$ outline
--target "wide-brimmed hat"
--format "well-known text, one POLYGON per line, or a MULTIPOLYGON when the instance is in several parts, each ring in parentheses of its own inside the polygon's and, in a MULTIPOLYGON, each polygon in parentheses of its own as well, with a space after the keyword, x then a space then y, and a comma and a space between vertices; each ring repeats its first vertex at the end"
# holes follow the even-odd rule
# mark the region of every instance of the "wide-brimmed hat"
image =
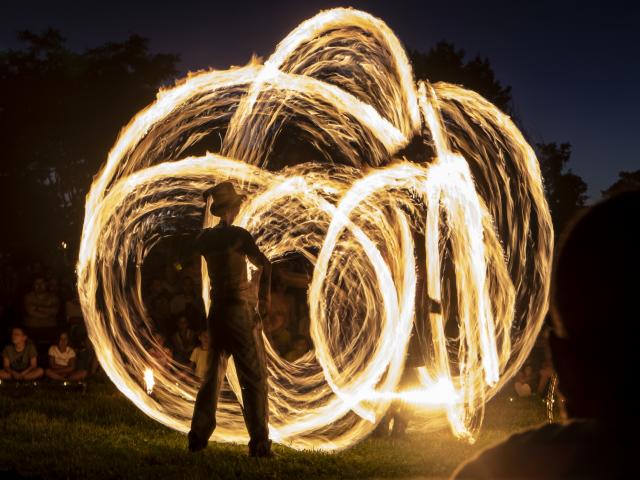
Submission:
POLYGON ((237 194, 232 183, 227 181, 225 181, 214 186, 206 190, 203 195, 205 202, 209 196, 212 198, 211 213, 216 216, 220 216, 226 209, 240 205, 247 196, 237 194))

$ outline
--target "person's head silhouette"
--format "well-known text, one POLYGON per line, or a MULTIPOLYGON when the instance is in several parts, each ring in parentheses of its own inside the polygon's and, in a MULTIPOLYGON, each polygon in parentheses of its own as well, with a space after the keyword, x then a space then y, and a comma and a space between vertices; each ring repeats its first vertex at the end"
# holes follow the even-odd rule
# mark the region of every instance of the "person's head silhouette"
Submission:
POLYGON ((558 247, 552 282, 551 304, 554 328, 549 337, 553 360, 559 377, 559 387, 566 399, 566 410, 573 421, 545 425, 517 433, 499 444, 485 450, 458 468, 451 478, 460 479, 563 479, 638 478, 636 429, 638 423, 634 373, 637 360, 640 325, 637 300, 640 296, 640 230, 636 224, 640 219, 640 192, 630 192, 607 200, 591 208, 575 221, 558 247))
POLYGON ((237 193, 232 183, 227 181, 218 184, 206 190, 203 194, 204 200, 211 199, 210 210, 211 214, 220 218, 227 223, 231 224, 239 211, 242 203, 247 197, 237 193))
POLYGON ((640 191, 621 194, 592 207, 574 223, 559 246, 552 284, 552 314, 554 330, 550 336, 550 344, 559 380, 559 388, 566 398, 567 413, 572 417, 597 418, 615 425, 623 419, 628 424, 630 413, 636 409, 637 401, 630 389, 639 352, 640 316, 638 312, 640 291, 640 191))

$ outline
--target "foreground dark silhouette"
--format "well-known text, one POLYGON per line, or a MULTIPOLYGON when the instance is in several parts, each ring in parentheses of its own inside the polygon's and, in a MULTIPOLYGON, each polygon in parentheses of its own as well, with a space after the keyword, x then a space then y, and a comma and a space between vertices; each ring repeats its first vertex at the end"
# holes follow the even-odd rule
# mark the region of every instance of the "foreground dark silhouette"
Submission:
POLYGON ((452 477, 459 479, 542 478, 546 479, 567 478, 638 478, 640 470, 634 457, 640 442, 637 438, 638 419, 636 398, 630 391, 634 378, 639 328, 637 309, 640 263, 640 234, 636 224, 640 218, 640 190, 619 195, 593 207, 576 221, 560 245, 553 276, 551 306, 553 326, 549 339, 554 364, 558 374, 560 390, 566 399, 565 408, 570 421, 565 424, 552 424, 517 434, 500 444, 487 450, 457 470, 452 477))

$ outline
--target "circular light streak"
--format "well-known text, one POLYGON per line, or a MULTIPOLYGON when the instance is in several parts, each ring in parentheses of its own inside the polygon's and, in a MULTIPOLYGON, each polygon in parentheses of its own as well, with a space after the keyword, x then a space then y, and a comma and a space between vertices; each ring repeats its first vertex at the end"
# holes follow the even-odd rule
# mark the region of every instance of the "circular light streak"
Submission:
MULTIPOLYGON (((482 420, 483 405, 519 369, 531 348, 546 312, 553 233, 535 154, 510 119, 489 102, 473 92, 445 83, 414 83, 408 60, 397 38, 382 21, 357 10, 337 9, 320 13, 291 31, 264 65, 193 73, 175 86, 161 91, 154 103, 140 113, 124 128, 88 194, 78 266, 79 291, 89 335, 101 364, 116 386, 149 416, 176 430, 187 432, 198 386, 177 362, 161 365, 148 351, 154 328, 142 299, 141 266, 152 247, 165 236, 185 228, 192 232, 202 227, 203 190, 226 179, 248 196, 236 222, 251 231, 261 249, 274 262, 295 251, 315 266, 308 296, 313 350, 294 363, 286 362, 267 344, 270 391, 270 429, 273 440, 297 448, 342 449, 369 435, 394 399, 412 403, 421 414, 418 424, 427 430, 449 424, 456 435, 472 439, 482 420), (426 322, 419 341, 426 347, 417 385, 405 391, 398 389, 413 323, 426 322), (297 165, 280 170, 275 154, 288 129, 313 148, 315 158, 301 158, 297 165), (442 310, 426 312, 417 305, 436 301, 442 310), (219 153, 193 154, 208 146, 219 153)), ((246 441, 247 437, 238 400, 239 385, 231 362, 217 414, 216 441, 246 441)), ((203 268, 203 292, 209 283, 203 268)), ((208 214, 203 225, 213 224, 208 214)))

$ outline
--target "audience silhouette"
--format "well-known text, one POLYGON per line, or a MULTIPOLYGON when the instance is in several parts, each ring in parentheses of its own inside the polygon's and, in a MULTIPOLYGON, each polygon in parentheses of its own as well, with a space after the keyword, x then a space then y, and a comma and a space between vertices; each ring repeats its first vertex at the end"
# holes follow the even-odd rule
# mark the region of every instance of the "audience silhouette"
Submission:
POLYGON ((640 260, 640 230, 636 227, 640 216, 640 191, 621 194, 594 206, 576 220, 560 243, 554 267, 551 297, 553 328, 549 338, 553 361, 559 380, 559 388, 566 400, 564 405, 569 421, 564 424, 551 424, 517 434, 500 444, 483 452, 459 468, 452 476, 456 479, 540 478, 545 479, 640 478, 640 469, 634 459, 639 443, 637 432, 639 421, 636 398, 631 389, 634 367, 638 360, 638 303, 640 260))

